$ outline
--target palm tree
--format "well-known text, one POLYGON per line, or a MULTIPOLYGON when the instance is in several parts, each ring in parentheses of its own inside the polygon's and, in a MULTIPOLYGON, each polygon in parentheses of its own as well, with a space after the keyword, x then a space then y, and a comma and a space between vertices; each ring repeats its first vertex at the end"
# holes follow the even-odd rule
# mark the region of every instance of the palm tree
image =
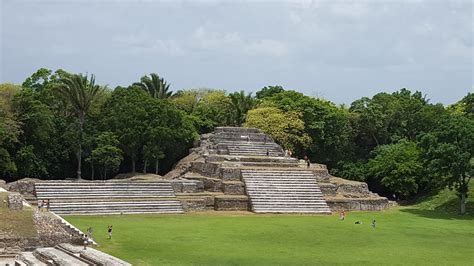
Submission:
POLYGON ((255 100, 250 93, 246 95, 245 94, 243 90, 242 91, 229 94, 229 98, 230 98, 233 111, 233 124, 236 126, 240 126, 245 122, 246 116, 248 111, 253 108, 255 104, 255 100))
POLYGON ((146 74, 143 78, 142 76, 139 83, 134 83, 133 85, 137 86, 148 92, 153 98, 165 99, 171 97, 173 91, 169 91, 170 84, 168 84, 163 80, 165 79, 159 77, 156 73, 151 73, 149 78, 146 74))
POLYGON ((72 106, 79 121, 79 142, 76 154, 78 163, 77 172, 77 178, 80 179, 81 177, 82 148, 83 128, 86 116, 92 104, 104 90, 106 88, 95 84, 95 76, 92 74, 89 80, 87 75, 77 74, 79 75, 72 75, 61 79, 58 86, 58 90, 67 100, 72 106))

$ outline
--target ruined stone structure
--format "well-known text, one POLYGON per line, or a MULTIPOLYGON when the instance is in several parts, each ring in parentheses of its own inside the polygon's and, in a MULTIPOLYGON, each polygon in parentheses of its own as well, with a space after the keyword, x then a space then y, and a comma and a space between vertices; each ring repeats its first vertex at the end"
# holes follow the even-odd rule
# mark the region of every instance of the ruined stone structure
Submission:
POLYGON ((52 247, 38 248, 31 252, 23 252, 18 255, 16 260, 15 265, 69 265, 82 265, 86 266, 91 265, 106 265, 129 266, 130 264, 117 258, 92 248, 83 249, 83 247, 71 245, 71 244, 64 243, 52 247))
POLYGON ((204 134, 191 150, 190 155, 181 160, 172 171, 164 177, 170 179, 177 194, 178 199, 182 202, 184 210, 202 210, 206 209, 223 210, 233 210, 276 213, 327 213, 341 209, 350 210, 380 210, 388 207, 388 200, 369 191, 366 183, 351 181, 329 175, 326 165, 313 164, 308 168, 304 162, 284 155, 284 150, 267 135, 254 128, 220 127, 210 134, 204 134))
POLYGON ((67 214, 112 214, 135 213, 183 213, 182 205, 176 199, 172 184, 168 181, 154 181, 150 182, 136 181, 127 181, 119 180, 117 181, 54 181, 35 183, 35 193, 37 200, 49 202, 49 209, 55 213, 60 215, 67 214))

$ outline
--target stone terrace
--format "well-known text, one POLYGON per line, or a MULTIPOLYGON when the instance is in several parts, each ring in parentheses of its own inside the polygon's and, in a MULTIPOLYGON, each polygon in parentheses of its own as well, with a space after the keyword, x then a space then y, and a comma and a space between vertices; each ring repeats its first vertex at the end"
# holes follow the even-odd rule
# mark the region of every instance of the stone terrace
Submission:
POLYGON ((183 211, 181 204, 176 198, 172 185, 169 181, 140 182, 122 181, 94 182, 85 181, 81 182, 67 181, 50 181, 50 182, 35 183, 36 196, 38 200, 50 200, 50 210, 58 214, 110 214, 133 213, 182 213, 183 211))
POLYGON ((54 247, 38 248, 32 252, 23 252, 18 255, 16 260, 15 265, 58 265, 107 265, 127 266, 132 265, 126 262, 102 252, 91 248, 84 249, 80 246, 76 246, 69 244, 60 244, 54 247))
POLYGON ((388 207, 388 200, 368 191, 367 185, 361 182, 347 181, 330 176, 325 165, 313 164, 308 168, 305 163, 297 159, 284 156, 283 149, 267 135, 254 128, 218 127, 213 133, 201 135, 200 139, 187 157, 180 161, 177 165, 165 178, 172 179, 178 199, 182 202, 185 210, 203 210, 211 208, 215 210, 248 210, 256 212, 287 213, 329 213, 330 209, 379 210, 388 207), (196 181, 194 189, 181 189, 176 185, 191 181, 196 181))

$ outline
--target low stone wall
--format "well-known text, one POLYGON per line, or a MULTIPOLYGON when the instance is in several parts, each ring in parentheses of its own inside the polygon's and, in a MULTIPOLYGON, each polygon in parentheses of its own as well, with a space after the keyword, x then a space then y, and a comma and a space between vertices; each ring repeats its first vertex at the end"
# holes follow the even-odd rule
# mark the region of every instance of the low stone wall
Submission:
POLYGON ((249 202, 248 197, 244 196, 216 196, 215 199, 215 210, 218 211, 248 211, 249 209, 249 202))
POLYGON ((21 211, 23 208, 23 200, 24 200, 21 194, 17 192, 13 192, 8 194, 8 206, 9 210, 14 211, 21 211))
POLYGON ((30 194, 34 195, 35 193, 35 183, 39 182, 43 182, 43 181, 39 179, 26 178, 13 182, 7 183, 5 188, 9 191, 14 192, 18 192, 22 194, 30 194))
POLYGON ((223 181, 241 181, 241 169, 237 168, 224 168, 224 167, 219 169, 219 177, 222 178, 223 181))
POLYGON ((245 193, 245 186, 243 182, 224 182, 223 185, 223 192, 228 195, 244 195, 245 193))
POLYGON ((331 183, 318 182, 320 189, 323 194, 323 195, 328 196, 334 196, 336 195, 337 187, 335 184, 331 183))
POLYGON ((368 198, 348 199, 330 198, 326 198, 326 201, 332 211, 350 210, 363 211, 378 211, 386 209, 389 207, 389 203, 388 199, 384 198, 368 198))
POLYGON ((41 246, 46 247, 54 246, 61 243, 66 243, 81 244, 82 238, 79 233, 65 225, 62 221, 47 212, 43 213, 41 212, 35 211, 33 218, 37 228, 39 239, 41 246))
POLYGON ((0 238, 0 255, 5 254, 16 254, 25 250, 28 250, 39 245, 39 239, 37 238, 0 238))
POLYGON ((179 199, 183 207, 183 209, 185 212, 196 211, 205 211, 206 209, 206 205, 207 203, 205 199, 201 198, 195 198, 191 199, 179 199))
POLYGON ((172 186, 175 193, 194 193, 201 192, 204 190, 204 186, 203 182, 198 180, 179 179, 175 179, 170 181, 172 186))

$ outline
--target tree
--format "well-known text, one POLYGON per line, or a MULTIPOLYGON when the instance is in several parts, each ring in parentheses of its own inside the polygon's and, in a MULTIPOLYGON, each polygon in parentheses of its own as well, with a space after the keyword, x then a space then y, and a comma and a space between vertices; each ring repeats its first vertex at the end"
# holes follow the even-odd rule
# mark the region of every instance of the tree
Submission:
POLYGON ((77 178, 81 178, 82 149, 83 128, 87 114, 92 104, 98 97, 105 88, 95 84, 95 76, 91 75, 90 80, 86 74, 85 76, 81 74, 75 75, 61 79, 57 87, 59 91, 68 101, 73 108, 79 122, 79 130, 78 145, 76 154, 77 160, 77 178))
POLYGON ((231 101, 232 113, 232 121, 233 125, 237 126, 241 126, 244 122, 246 118, 247 112, 254 107, 255 103, 255 100, 250 93, 246 95, 244 91, 242 89, 242 91, 229 94, 229 97, 231 101))
POLYGON ((352 131, 350 127, 348 110, 338 107, 328 101, 307 96, 301 93, 294 91, 284 91, 264 99, 261 106, 274 106, 283 111, 288 112, 297 112, 302 114, 302 119, 305 125, 305 131, 312 139, 310 148, 307 153, 309 157, 319 162, 327 164, 332 167, 339 161, 352 157, 351 143, 352 145, 352 131))
POLYGON ((451 188, 456 190, 460 199, 460 213, 464 214, 466 210, 466 200, 468 193, 469 183, 474 172, 474 120, 458 114, 453 114, 443 120, 435 131, 425 134, 420 137, 419 145, 422 149, 423 153, 424 166, 430 171, 430 174, 444 180, 445 184, 451 188))
POLYGON ((391 192, 406 198, 410 196, 415 195, 428 183, 425 179, 426 176, 424 172, 419 150, 415 142, 404 140, 402 140, 394 144, 382 145, 377 147, 373 152, 374 156, 366 165, 366 174, 371 181, 375 180, 378 183, 389 189, 391 192))
POLYGON ((247 127, 255 127, 260 129, 267 134, 268 134, 278 143, 287 149, 291 149, 297 153, 309 147, 312 139, 305 132, 305 127, 304 123, 301 119, 301 114, 294 112, 284 112, 274 107, 261 107, 249 111, 244 126, 247 127))
POLYGON ((198 129, 201 134, 210 132, 217 126, 226 126, 231 124, 232 116, 231 117, 232 109, 230 99, 223 90, 209 89, 199 89, 197 90, 190 90, 178 91, 172 98, 172 102, 180 109, 184 111, 191 116, 197 129, 198 129))
POLYGON ((101 168, 103 175, 103 179, 107 179, 107 171, 109 170, 113 172, 117 171, 123 159, 122 152, 118 147, 118 142, 117 138, 113 133, 109 132, 104 132, 96 137, 96 141, 97 145, 95 149, 91 153, 90 161, 101 168))
POLYGON ((11 84, 0 84, 0 178, 4 176, 14 174, 17 170, 15 162, 12 160, 12 156, 9 151, 13 148, 14 144, 18 142, 19 135, 21 134, 21 125, 14 112, 12 106, 12 102, 14 95, 18 93, 20 89, 19 86, 11 84))
POLYGON ((256 98, 258 99, 262 99, 273 96, 273 95, 284 91, 283 87, 279 86, 267 86, 263 88, 256 92, 256 98))
POLYGON ((149 78, 146 74, 143 78, 142 76, 139 83, 134 83, 133 86, 136 86, 141 88, 146 91, 154 98, 165 99, 171 97, 173 91, 169 91, 170 84, 168 84, 163 80, 165 79, 159 77, 156 73, 151 73, 149 78))

